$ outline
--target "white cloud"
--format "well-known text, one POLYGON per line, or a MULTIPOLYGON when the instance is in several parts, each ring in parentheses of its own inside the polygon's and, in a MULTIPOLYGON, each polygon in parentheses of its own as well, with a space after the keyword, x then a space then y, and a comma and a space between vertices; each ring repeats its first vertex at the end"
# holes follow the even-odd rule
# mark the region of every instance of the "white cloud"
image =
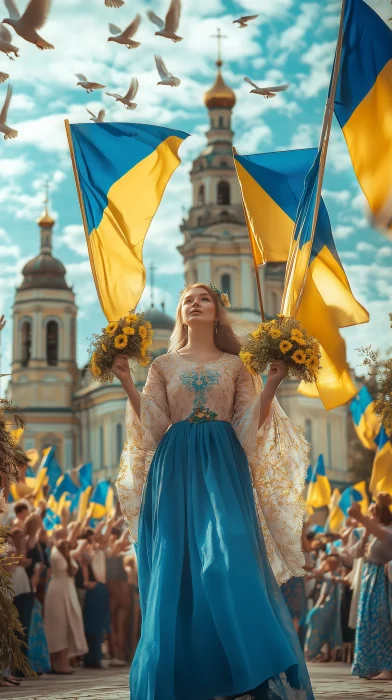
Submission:
POLYGON ((236 141, 236 147, 240 153, 253 153, 259 150, 264 150, 272 141, 273 132, 269 126, 265 124, 260 124, 260 125, 253 127, 248 134, 244 132, 236 141))
POLYGON ((307 124, 300 124, 296 129, 295 133, 292 137, 289 148, 294 149, 302 149, 315 147, 317 143, 315 136, 315 129, 313 125, 307 124))
POLYGON ((341 239, 345 239, 352 235, 353 234, 355 229, 351 226, 338 224, 334 229, 334 238, 338 240, 341 239))
POLYGON ((343 251, 339 253, 339 256, 343 262, 358 261, 359 259, 358 254, 352 251, 343 251))
POLYGON ((332 66, 336 42, 329 42, 313 43, 310 47, 304 54, 301 59, 303 63, 310 66, 310 71, 301 81, 298 89, 300 94, 305 97, 309 98, 317 96, 322 89, 327 89, 330 81, 331 73, 331 66, 332 66))
POLYGON ((364 241, 361 241, 357 243, 356 249, 358 252, 369 253, 375 253, 377 249, 376 248, 375 246, 369 243, 364 241))
POLYGON ((378 259, 382 260, 382 259, 391 257, 392 255, 392 244, 389 246, 384 246, 378 249, 377 253, 378 259))
POLYGON ((351 192, 348 190, 332 191, 327 189, 323 189, 322 194, 325 199, 331 199, 337 203, 346 204, 351 200, 352 196, 351 192))
POLYGON ((0 259, 7 257, 10 257, 19 258, 20 253, 20 249, 18 245, 0 245, 0 259))
POLYGON ((87 247, 85 234, 83 225, 77 224, 72 224, 64 227, 62 234, 58 237, 58 241, 68 246, 71 250, 75 251, 79 255, 84 257, 88 256, 88 252, 87 247))
POLYGON ((0 178, 5 178, 9 179, 26 174, 32 167, 33 163, 27 159, 25 155, 17 156, 13 158, 2 158, 0 162, 0 178))
POLYGON ((295 22, 289 27, 283 31, 280 37, 280 48, 286 51, 288 54, 299 50, 303 45, 303 40, 308 31, 313 25, 320 11, 320 7, 315 3, 305 3, 300 6, 300 12, 297 17, 295 22))

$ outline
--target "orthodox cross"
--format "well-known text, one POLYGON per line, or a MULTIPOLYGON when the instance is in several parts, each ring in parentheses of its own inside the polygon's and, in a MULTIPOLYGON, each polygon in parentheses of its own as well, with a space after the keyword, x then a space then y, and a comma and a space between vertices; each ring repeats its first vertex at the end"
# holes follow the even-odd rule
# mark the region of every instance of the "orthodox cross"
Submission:
POLYGON ((218 54, 217 65, 221 66, 223 62, 222 59, 221 44, 221 40, 225 38, 229 38, 225 35, 222 35, 221 32, 220 28, 217 29, 217 33, 216 35, 212 35, 211 38, 216 38, 218 46, 217 47, 218 51, 217 56, 218 54))

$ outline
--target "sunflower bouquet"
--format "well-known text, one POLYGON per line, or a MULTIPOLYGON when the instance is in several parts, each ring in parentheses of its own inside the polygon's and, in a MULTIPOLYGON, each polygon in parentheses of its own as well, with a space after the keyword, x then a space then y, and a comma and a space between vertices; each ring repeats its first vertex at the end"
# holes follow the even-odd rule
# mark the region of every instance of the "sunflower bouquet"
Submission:
POLYGON ((258 327, 254 332, 248 335, 240 355, 241 360, 249 371, 254 374, 264 373, 268 365, 273 361, 280 360, 284 362, 288 368, 288 377, 311 383, 315 381, 320 368, 320 347, 318 342, 315 338, 308 335, 297 319, 278 315, 277 319, 262 323, 258 327))
POLYGON ((91 339, 89 351, 91 355, 89 366, 90 373, 96 380, 102 383, 111 383, 114 377, 112 366, 116 354, 124 354, 142 366, 147 366, 152 359, 149 351, 152 341, 153 332, 151 324, 145 320, 144 313, 130 312, 129 315, 107 325, 100 334, 94 334, 91 339))

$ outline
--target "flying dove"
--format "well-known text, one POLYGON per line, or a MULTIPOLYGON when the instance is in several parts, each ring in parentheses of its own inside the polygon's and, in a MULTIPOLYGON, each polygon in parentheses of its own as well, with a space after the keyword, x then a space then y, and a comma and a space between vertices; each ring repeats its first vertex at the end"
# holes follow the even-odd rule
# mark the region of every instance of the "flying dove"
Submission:
POLYGON ((178 28, 180 19, 181 7, 181 0, 172 0, 166 16, 165 22, 152 11, 151 10, 147 12, 148 17, 154 24, 158 26, 159 30, 155 32, 155 34, 172 40, 174 42, 178 42, 184 39, 176 34, 178 28))
POLYGON ((2 109, 0 113, 0 133, 4 133, 4 140, 16 138, 19 132, 11 128, 6 124, 7 115, 12 95, 12 88, 9 84, 7 91, 6 97, 2 109))
POLYGON ((0 73, 0 84, 4 83, 10 77, 9 74, 8 74, 1 72, 0 73))
POLYGON ((132 78, 129 90, 124 97, 118 94, 106 93, 109 97, 110 96, 114 98, 118 101, 124 104, 124 107, 128 110, 132 110, 136 109, 137 105, 136 103, 132 102, 136 95, 138 90, 138 81, 136 78, 132 78))
POLYGON ((243 79, 255 88, 249 92, 261 95, 267 99, 275 97, 277 92, 286 91, 290 84, 284 84, 279 86, 269 87, 259 87, 252 81, 246 77, 243 79))
POLYGON ((17 58, 19 49, 11 44, 12 38, 11 32, 4 25, 0 23, 0 51, 8 55, 11 60, 14 60, 13 56, 10 55, 12 52, 17 58))
POLYGON ((240 28, 244 28, 248 26, 248 22, 257 18, 260 15, 256 14, 258 15, 244 16, 232 22, 234 23, 238 23, 239 27, 240 28))
POLYGON ((87 80, 86 76, 82 74, 75 74, 79 80, 80 81, 76 84, 79 85, 87 91, 87 93, 90 93, 96 90, 102 89, 106 87, 106 86, 95 82, 91 82, 87 80))
POLYGON ((113 24, 109 23, 109 29, 111 34, 115 35, 108 38, 108 41, 112 41, 127 46, 128 49, 132 49, 136 48, 140 46, 140 42, 133 41, 131 37, 133 37, 138 29, 140 24, 141 19, 140 14, 137 14, 135 18, 129 26, 123 31, 113 24))
POLYGON ((124 0, 105 0, 105 6, 109 7, 110 8, 118 8, 124 5, 124 0))
POLYGON ((155 60, 157 69, 160 77, 161 77, 161 81, 158 82, 157 85, 165 85, 173 87, 178 87, 182 81, 177 77, 173 76, 167 69, 162 58, 155 54, 155 60))
POLYGON ((97 116, 87 108, 86 108, 88 113, 91 115, 90 120, 96 123, 100 123, 104 122, 105 114, 106 114, 105 110, 101 109, 99 112, 97 116))
POLYGON ((14 0, 4 0, 4 2, 9 14, 9 18, 4 19, 3 23, 11 25, 14 29, 16 33, 28 42, 34 44, 40 49, 54 49, 53 45, 49 43, 38 34, 37 30, 42 28, 48 18, 51 6, 51 0, 31 0, 27 6, 23 15, 21 16, 14 0))

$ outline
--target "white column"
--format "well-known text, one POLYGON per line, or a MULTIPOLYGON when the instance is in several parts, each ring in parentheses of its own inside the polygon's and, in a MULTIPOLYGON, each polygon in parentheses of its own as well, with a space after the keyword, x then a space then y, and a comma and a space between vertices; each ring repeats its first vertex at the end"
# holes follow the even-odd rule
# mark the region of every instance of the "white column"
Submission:
POLYGON ((253 308, 252 291, 252 286, 253 278, 250 269, 249 261, 246 257, 241 257, 240 263, 241 267, 241 302, 240 306, 244 308, 251 309, 253 308))
POLYGON ((20 325, 20 318, 18 314, 14 314, 13 321, 13 338, 12 361, 21 361, 21 343, 22 341, 20 325))
POLYGON ((41 359, 40 350, 40 338, 42 334, 42 313, 38 311, 34 311, 32 315, 32 342, 31 353, 32 357, 37 359, 41 359))

